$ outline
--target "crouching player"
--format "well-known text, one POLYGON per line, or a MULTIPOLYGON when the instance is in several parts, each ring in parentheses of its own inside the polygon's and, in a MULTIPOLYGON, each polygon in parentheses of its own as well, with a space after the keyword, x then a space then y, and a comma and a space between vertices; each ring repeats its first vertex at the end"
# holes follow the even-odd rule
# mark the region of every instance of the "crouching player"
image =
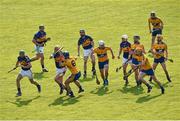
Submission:
POLYGON ((134 44, 131 45, 130 57, 131 59, 132 65, 131 63, 132 70, 133 68, 135 72, 134 71, 135 75, 135 79, 137 84, 138 84, 138 81, 139 69, 136 69, 135 71, 135 68, 139 65, 139 61, 142 60, 143 56, 137 56, 135 50, 138 50, 138 48, 141 49, 144 54, 145 54, 145 52, 144 45, 141 44, 139 40, 140 40, 140 36, 136 35, 132 38, 134 39, 134 44))
MULTIPOLYGON (((154 58, 153 69, 155 70, 158 64, 160 63, 166 75, 167 80, 170 82, 171 82, 171 80, 169 74, 167 70, 165 61, 167 60, 168 56, 167 46, 163 41, 163 36, 159 34, 158 36, 157 34, 157 43, 154 44, 152 48, 153 49, 152 54, 153 52, 154 58)), ((150 77, 150 81, 152 80, 150 77)))
POLYGON ((21 70, 17 77, 16 81, 17 89, 18 91, 16 96, 21 96, 22 94, 21 90, 20 81, 23 77, 28 77, 30 82, 36 86, 37 86, 38 92, 41 92, 41 87, 35 80, 34 82, 33 75, 31 69, 32 65, 31 67, 30 59, 29 57, 25 55, 25 51, 24 50, 20 50, 19 53, 18 59, 17 61, 14 69, 16 69, 19 65, 21 68, 21 70))
POLYGON ((62 66, 62 64, 65 60, 65 59, 62 52, 61 51, 60 47, 58 45, 54 47, 54 53, 50 56, 50 60, 52 58, 54 58, 56 67, 56 75, 54 79, 59 86, 60 88, 60 96, 62 94, 64 89, 65 89, 65 87, 63 83, 63 76, 64 76, 66 71, 66 67, 64 66, 62 66))
POLYGON ((108 73, 109 65, 109 61, 107 53, 108 50, 111 51, 112 57, 113 60, 115 57, 111 48, 109 47, 105 47, 105 44, 103 40, 101 40, 97 43, 99 43, 99 47, 94 49, 93 53, 96 53, 98 58, 98 62, 101 75, 102 78, 104 82, 104 86, 108 85, 108 73))
MULTIPOLYGON (((123 68, 123 74, 126 75, 127 74, 126 70, 128 65, 128 63, 130 60, 129 61, 129 56, 131 48, 131 45, 129 41, 128 43, 128 36, 126 35, 122 35, 122 43, 121 41, 119 50, 118 59, 120 59, 120 56, 123 50, 123 58, 122 62, 123 68)), ((128 78, 124 78, 126 86, 128 83, 128 78)))
POLYGON ((63 54, 65 58, 65 60, 63 64, 63 65, 67 67, 71 72, 72 73, 65 82, 65 84, 68 94, 70 97, 74 97, 74 94, 72 90, 71 91, 70 83, 74 82, 79 89, 78 93, 84 92, 84 90, 80 84, 78 80, 81 76, 81 72, 77 69, 76 65, 75 58, 70 57, 69 53, 68 51, 64 51, 63 54))
MULTIPOLYGON (((165 92, 164 88, 160 82, 156 77, 152 68, 149 62, 148 58, 147 58, 143 56, 143 58, 140 64, 140 72, 138 77, 139 83, 140 84, 141 82, 145 84, 147 86, 148 90, 147 92, 149 93, 151 91, 152 87, 151 88, 150 84, 147 83, 144 79, 145 76, 151 76, 153 80, 157 83, 161 90, 161 93, 164 94, 164 90, 165 92)), ((136 50, 136 54, 142 56, 140 55, 144 55, 143 54, 140 48, 137 52, 136 50)))

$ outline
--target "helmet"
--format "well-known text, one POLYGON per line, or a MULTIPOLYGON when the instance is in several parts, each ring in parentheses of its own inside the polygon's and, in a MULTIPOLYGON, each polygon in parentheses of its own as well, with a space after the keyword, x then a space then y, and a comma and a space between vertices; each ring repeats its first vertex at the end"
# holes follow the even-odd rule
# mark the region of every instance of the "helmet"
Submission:
POLYGON ((84 29, 80 29, 80 34, 81 32, 85 33, 85 30, 84 29))
POLYGON ((43 23, 42 25, 41 23, 39 26, 39 30, 41 27, 44 27, 43 23))
POLYGON ((64 51, 63 54, 65 58, 65 59, 69 58, 69 52, 68 51, 64 51))
POLYGON ((123 36, 122 34, 122 38, 127 39, 128 39, 128 37, 125 33, 123 36))
POLYGON ((99 46, 103 46, 105 44, 103 40, 99 40, 99 42, 98 40, 99 46))
POLYGON ((20 50, 19 53, 19 55, 23 54, 24 56, 25 52, 24 50, 20 50))
POLYGON ((57 44, 54 48, 54 52, 57 52, 60 48, 59 44, 58 46, 57 44))
POLYGON ((139 39, 140 39, 140 36, 139 35, 135 35, 132 37, 139 39))

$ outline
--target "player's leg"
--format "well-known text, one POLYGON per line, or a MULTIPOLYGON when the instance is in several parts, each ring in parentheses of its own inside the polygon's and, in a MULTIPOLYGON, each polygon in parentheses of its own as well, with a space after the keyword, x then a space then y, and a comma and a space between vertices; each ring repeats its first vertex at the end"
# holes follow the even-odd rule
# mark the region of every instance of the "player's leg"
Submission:
MULTIPOLYGON (((158 65, 158 61, 157 64, 155 61, 152 66, 153 70, 155 71, 158 65)), ((152 78, 151 75, 149 81, 152 82, 152 78)))
POLYGON ((87 66, 88 56, 84 56, 84 72, 83 77, 86 78, 87 76, 87 66))
POLYGON ((138 86, 139 83, 138 82, 139 69, 136 69, 138 67, 132 64, 131 67, 132 69, 135 70, 134 73, 135 74, 135 79, 138 87, 138 86), (136 69, 136 70, 135 69, 136 69))
POLYGON ((74 94, 72 90, 71 91, 70 82, 71 84, 74 80, 74 75, 70 75, 66 81, 65 80, 65 84, 67 91, 67 92, 70 97, 74 97, 74 94))
POLYGON ((92 69, 93 76, 97 75, 96 74, 95 65, 95 57, 93 53, 91 52, 90 58, 91 56, 92 69))
POLYGON ((31 61, 32 62, 38 60, 40 57, 39 53, 37 53, 36 56, 35 56, 30 59, 31 61))
POLYGON ((109 84, 108 77, 109 65, 108 64, 104 65, 105 78, 104 76, 105 80, 105 85, 108 85, 109 84))
POLYGON ((43 73, 44 72, 48 72, 49 71, 45 68, 44 63, 44 54, 42 53, 38 54, 40 55, 40 61, 43 73))
POLYGON ((144 78, 146 75, 146 73, 142 72, 140 72, 138 78, 139 82, 141 82, 147 86, 148 90, 147 92, 149 93, 150 92, 152 88, 150 84, 147 83, 144 79, 144 78))
MULTIPOLYGON (((126 72, 128 64, 124 64, 123 67, 123 72, 124 76, 128 73, 126 72)), ((129 81, 128 83, 128 78, 124 78, 125 81, 125 85, 128 85, 129 81)))
POLYGON ((17 91, 18 91, 16 95, 17 96, 21 96, 22 95, 20 83, 20 80, 23 78, 21 74, 18 74, 17 79, 16 77, 16 81, 17 91))
POLYGON ((158 81, 155 75, 153 75, 151 76, 153 80, 157 83, 161 90, 162 94, 164 94, 164 90, 165 91, 163 86, 162 85, 159 80, 158 81))
POLYGON ((75 75, 73 80, 75 84, 79 89, 78 93, 84 92, 84 90, 81 85, 78 79, 81 77, 81 72, 80 72, 75 75))
POLYGON ((165 62, 164 62, 162 63, 161 64, 161 65, 166 75, 167 80, 170 82, 171 82, 171 80, 168 72, 166 66, 165 62))
POLYGON ((62 94, 64 89, 65 89, 65 87, 63 83, 63 75, 58 74, 57 76, 56 74, 54 81, 55 79, 55 82, 59 85, 60 89, 60 96, 62 94))

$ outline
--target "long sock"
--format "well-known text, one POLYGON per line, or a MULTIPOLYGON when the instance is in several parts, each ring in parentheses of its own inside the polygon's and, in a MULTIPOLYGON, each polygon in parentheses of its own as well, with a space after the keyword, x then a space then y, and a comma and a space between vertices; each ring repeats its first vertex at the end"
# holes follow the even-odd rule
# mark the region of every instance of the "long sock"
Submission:
POLYGON ((42 68, 44 68, 44 64, 40 66, 42 66, 42 68))
POLYGON ((17 88, 19 94, 20 92, 21 94, 21 88, 17 88))
POLYGON ((86 71, 84 71, 84 74, 86 74, 86 71))

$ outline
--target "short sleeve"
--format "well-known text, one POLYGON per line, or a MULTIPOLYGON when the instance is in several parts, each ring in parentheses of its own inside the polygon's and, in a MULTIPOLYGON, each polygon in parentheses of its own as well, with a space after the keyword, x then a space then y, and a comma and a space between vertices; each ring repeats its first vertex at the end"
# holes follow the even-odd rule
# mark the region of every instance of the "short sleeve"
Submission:
POLYGON ((95 48, 94 51, 94 53, 97 53, 97 48, 95 48))
POLYGON ((26 57, 26 62, 29 63, 31 61, 29 57, 27 55, 26 57))
POLYGON ((79 38, 78 43, 79 47, 82 43, 81 42, 81 38, 79 38))

